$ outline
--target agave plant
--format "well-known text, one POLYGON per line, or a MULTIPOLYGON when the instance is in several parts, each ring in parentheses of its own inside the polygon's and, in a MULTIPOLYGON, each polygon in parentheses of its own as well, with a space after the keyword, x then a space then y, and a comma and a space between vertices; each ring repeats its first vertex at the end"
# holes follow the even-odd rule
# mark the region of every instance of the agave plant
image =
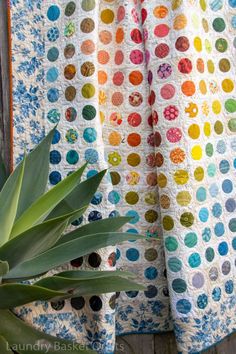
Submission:
POLYGON ((38 300, 49 301, 56 301, 73 297, 91 295, 126 290, 143 290, 144 287, 134 282, 131 273, 119 271, 84 271, 70 270, 46 276, 47 272, 67 262, 90 253, 98 249, 127 240, 137 240, 143 236, 120 232, 119 229, 131 219, 126 217, 107 218, 84 225, 70 231, 66 231, 69 224, 83 215, 106 172, 105 170, 82 182, 81 177, 87 165, 85 165, 69 175, 51 189, 47 190, 47 185, 49 169, 49 151, 55 129, 54 128, 33 151, 26 155, 11 175, 7 177, 3 163, 1 161, 0 174, 0 301, 0 354, 13 353, 15 349, 19 354, 44 353, 93 353, 91 349, 69 346, 70 342, 47 335, 29 326, 16 316, 12 310, 16 307, 38 300), (54 348, 55 341, 60 344, 61 348, 54 348), (34 344, 40 344, 36 349, 34 344))

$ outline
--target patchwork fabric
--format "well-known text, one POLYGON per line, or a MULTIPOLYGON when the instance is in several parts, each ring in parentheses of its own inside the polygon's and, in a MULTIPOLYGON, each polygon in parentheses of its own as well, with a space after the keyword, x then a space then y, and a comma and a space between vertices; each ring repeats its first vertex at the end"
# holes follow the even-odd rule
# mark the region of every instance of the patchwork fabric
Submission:
POLYGON ((13 155, 15 164, 21 159, 25 145, 29 149, 36 145, 54 125, 58 124, 50 155, 49 187, 56 184, 71 171, 88 161, 87 178, 104 168, 109 168, 109 173, 93 199, 85 219, 77 222, 91 222, 106 216, 129 215, 132 219, 123 230, 146 235, 146 241, 127 242, 115 249, 111 247, 73 261, 62 268, 124 269, 135 272, 137 281, 148 286, 145 292, 131 292, 75 299, 67 303, 37 303, 15 310, 25 321, 51 334, 87 343, 99 353, 113 353, 116 334, 139 333, 155 333, 174 329, 180 353, 196 353, 209 347, 236 330, 235 264, 236 236, 235 199, 236 179, 236 102, 235 79, 236 23, 236 1, 232 0, 151 0, 11 0, 10 8, 13 86, 13 155))

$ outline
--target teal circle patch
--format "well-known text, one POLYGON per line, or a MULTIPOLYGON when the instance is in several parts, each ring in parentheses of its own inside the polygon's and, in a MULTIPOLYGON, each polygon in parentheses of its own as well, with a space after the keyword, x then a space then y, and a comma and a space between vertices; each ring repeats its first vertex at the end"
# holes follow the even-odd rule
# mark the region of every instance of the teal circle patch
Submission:
POLYGON ((173 272, 179 272, 182 268, 182 264, 181 260, 176 257, 171 257, 168 261, 168 265, 169 269, 173 272))
POLYGON ((191 268, 197 268, 201 263, 201 258, 199 254, 197 253, 193 253, 189 256, 188 261, 188 262, 191 268))
POLYGON ((197 243, 198 239, 196 233, 192 232, 191 232, 187 234, 186 233, 184 240, 185 245, 190 248, 194 247, 197 243))
POLYGON ((166 238, 165 241, 165 246, 167 250, 171 252, 176 251, 178 247, 178 243, 175 237, 170 236, 166 238))
POLYGON ((173 280, 172 285, 173 290, 177 293, 181 293, 185 292, 187 288, 187 284, 186 283, 183 279, 179 278, 173 280))

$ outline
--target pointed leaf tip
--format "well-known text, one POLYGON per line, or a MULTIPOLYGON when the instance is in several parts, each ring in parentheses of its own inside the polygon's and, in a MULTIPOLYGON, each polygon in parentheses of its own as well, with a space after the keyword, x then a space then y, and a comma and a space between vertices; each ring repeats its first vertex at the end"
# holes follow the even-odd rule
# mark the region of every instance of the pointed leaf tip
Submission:
POLYGON ((7 180, 0 194, 0 223, 1 227, 0 242, 0 246, 7 242, 13 227, 16 216, 19 201, 23 179, 25 167, 25 163, 26 159, 24 158, 21 164, 19 169, 14 170, 13 172, 7 180))
MULTIPOLYGON (((47 185, 48 181, 49 169, 49 154, 52 141, 54 134, 55 128, 53 128, 42 140, 26 157, 24 180, 22 184, 22 188, 19 201, 17 212, 16 221, 22 215, 29 206, 45 192, 47 185)), ((21 162, 16 168, 16 170, 20 168, 21 162)))
MULTIPOLYGON (((43 221, 58 204, 68 195, 73 191, 78 184, 82 174, 84 170, 83 166, 68 176, 35 201, 21 216, 16 222, 13 229, 11 234, 11 238, 15 237, 35 225, 43 221)), ((73 210, 66 211, 66 213, 73 211, 73 210)), ((59 216, 62 214, 54 216, 59 216)))
MULTIPOLYGON (((72 210, 81 208, 82 207, 88 205, 91 201, 101 182, 106 172, 106 169, 100 172, 78 184, 69 195, 64 198, 52 211, 47 218, 54 218, 62 214, 62 213, 66 213, 72 210)), ((85 169, 87 165, 83 165, 80 169, 85 169)))

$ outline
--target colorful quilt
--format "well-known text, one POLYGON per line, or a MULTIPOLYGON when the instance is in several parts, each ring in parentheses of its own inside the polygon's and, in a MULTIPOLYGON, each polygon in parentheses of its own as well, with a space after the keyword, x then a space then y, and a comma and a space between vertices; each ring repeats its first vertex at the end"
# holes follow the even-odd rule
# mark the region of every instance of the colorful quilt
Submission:
POLYGON ((21 160, 25 145, 29 149, 36 145, 54 125, 58 123, 50 155, 49 187, 56 184, 66 175, 84 162, 88 161, 87 178, 108 166, 110 172, 93 198, 85 220, 77 222, 91 222, 106 216, 127 215, 133 217, 124 231, 145 234, 146 240, 122 244, 116 249, 111 247, 72 261, 66 268, 121 269, 135 272, 137 280, 147 286, 146 291, 75 298, 71 302, 49 303, 38 302, 15 310, 25 321, 48 333, 88 344, 99 353, 108 354, 114 352, 115 336, 130 333, 157 333, 174 329, 180 353, 197 353, 217 343, 236 329, 236 295, 235 291, 236 259, 236 96, 235 85, 236 63, 236 0, 230 0, 35 0, 10 0, 9 10, 12 71, 12 157, 14 164, 21 160))

